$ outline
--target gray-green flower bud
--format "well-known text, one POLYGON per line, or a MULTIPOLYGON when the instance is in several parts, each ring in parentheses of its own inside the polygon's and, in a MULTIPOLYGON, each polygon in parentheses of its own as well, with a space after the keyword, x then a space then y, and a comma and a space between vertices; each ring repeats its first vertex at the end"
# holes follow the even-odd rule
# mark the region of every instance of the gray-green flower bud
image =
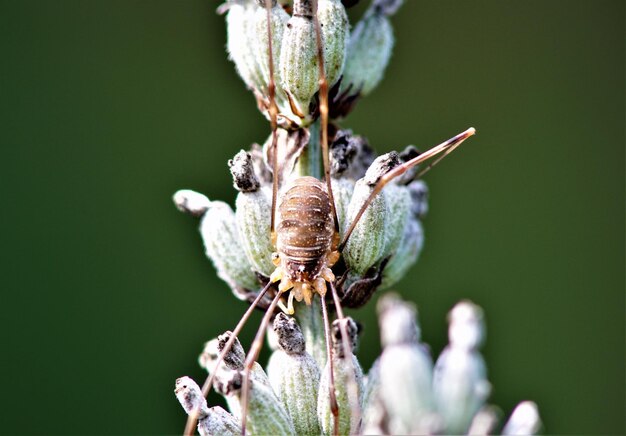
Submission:
MULTIPOLYGON (((266 276, 270 276, 275 268, 272 262, 271 255, 274 250, 270 238, 271 204, 271 196, 267 189, 263 188, 253 192, 240 192, 237 197, 236 202, 236 220, 241 237, 241 244, 253 269, 266 276)), ((244 263, 242 258, 240 261, 244 263)))
POLYGON ((257 58, 257 54, 254 50, 255 30, 252 25, 253 21, 253 16, 257 7, 251 0, 230 0, 228 3, 228 10, 226 18, 227 36, 227 49, 230 58, 235 64, 236 70, 246 85, 249 89, 261 91, 263 88, 263 82, 261 70, 257 58))
POLYGON ((384 429, 382 427, 385 420, 385 411, 380 396, 380 357, 374 363, 367 374, 364 381, 363 410, 363 423, 362 428, 364 434, 384 434, 384 429))
POLYGON ((296 308, 295 315, 305 339, 306 349, 312 356, 320 369, 325 365, 327 359, 324 332, 323 321, 319 307, 315 305, 308 306, 302 303, 296 303, 296 308))
MULTIPOLYGON (((343 252, 343 256, 348 267, 355 273, 362 275, 371 267, 381 260, 387 246, 387 228, 390 218, 385 193, 376 196, 364 212, 352 233, 343 252)), ((348 209, 346 226, 350 225, 369 196, 380 177, 399 164, 397 153, 393 152, 378 157, 368 169, 364 177, 356 183, 351 201, 348 209)))
POLYGON ((405 186, 401 186, 394 183, 389 183, 385 188, 383 192, 385 197, 388 209, 388 223, 386 226, 386 237, 385 248, 382 256, 383 258, 394 254, 397 250, 404 236, 410 212, 411 199, 409 190, 405 186))
POLYGON ((202 219, 200 226, 200 232, 204 243, 206 255, 213 263, 220 278, 229 284, 233 288, 239 287, 247 289, 257 289, 258 281, 252 269, 252 264, 247 260, 246 253, 242 247, 242 239, 238 230, 234 213, 228 204, 220 201, 212 201, 202 219))
MULTIPOLYGON (((358 433, 360 423, 351 411, 353 406, 350 399, 351 391, 350 387, 356 381, 356 389, 358 400, 357 408, 362 409, 363 375, 362 370, 357 358, 351 353, 351 364, 347 364, 343 358, 335 355, 334 352, 333 357, 335 393, 338 406, 340 411, 339 416, 339 427, 338 434, 345 435, 358 433)), ((327 363, 322 373, 319 390, 318 399, 318 416, 323 434, 328 435, 333 434, 334 424, 329 395, 329 363, 327 363)))
POLYGON ((502 431, 502 435, 532 435, 537 433, 540 429, 542 424, 540 418, 537 405, 533 402, 529 401, 524 401, 517 405, 508 421, 505 425, 502 431))
POLYGON ((197 427, 198 431, 201 436, 218 434, 223 435, 230 435, 234 436, 240 434, 241 430, 235 418, 230 414, 220 407, 208 408, 204 397, 199 386, 190 377, 182 377, 176 380, 175 394, 188 415, 189 414, 198 412, 198 422, 197 427))
POLYGON ((395 296, 385 296, 378 304, 381 337, 384 348, 380 361, 381 398, 389 415, 389 428, 392 434, 403 434, 431 432, 433 403, 432 388, 432 361, 425 347, 419 343, 419 331, 415 317, 416 312, 414 306, 405 303, 395 296))
POLYGON ((341 0, 318 0, 318 18, 321 28, 323 47, 324 69, 329 87, 333 86, 342 75, 346 53, 346 49, 349 33, 349 26, 347 14, 341 0))
POLYGON ((311 355, 305 351, 305 342, 302 332, 294 319, 287 317, 284 313, 279 313, 274 320, 274 328, 281 348, 273 352, 267 367, 270 383, 293 421, 296 433, 304 435, 319 435, 320 431, 317 415, 317 399, 320 377, 319 367, 311 355))
POLYGON ((283 89, 288 95, 295 108, 295 112, 299 113, 302 117, 308 115, 310 101, 319 88, 319 73, 317 63, 317 49, 315 29, 312 19, 313 10, 311 0, 294 0, 293 15, 289 20, 283 38, 280 55, 279 69, 283 89))
POLYGON ((363 97, 370 93, 378 84, 383 76, 390 59, 394 43, 393 30, 388 15, 393 14, 401 2, 379 1, 375 0, 363 19, 356 25, 351 34, 348 45, 342 88, 346 89, 351 86, 350 94, 360 93, 363 97), (387 5, 383 3, 395 3, 387 5))
MULTIPOLYGON (((292 421, 270 386, 258 381, 255 377, 250 377, 249 384, 248 406, 247 417, 248 430, 251 435, 294 435, 295 432, 292 421)), ((220 377, 217 389, 221 394, 227 397, 234 397, 240 400, 242 383, 242 374, 238 371, 232 371, 220 377)))
POLYGON ((403 235, 397 248, 392 255, 383 272, 383 278, 381 288, 384 289, 391 287, 404 277, 413 264, 416 262, 423 247, 424 237, 422 226, 418 220, 413 217, 409 216, 407 220, 403 235))
MULTIPOLYGON (((251 18, 251 26, 255 36, 252 42, 252 49, 256 54, 263 85, 262 92, 266 95, 270 79, 269 56, 269 46, 266 4, 265 0, 256 0, 256 6, 251 18)), ((273 70, 275 75, 274 82, 280 84, 281 82, 278 76, 279 72, 279 62, 283 35, 290 17, 276 0, 273 0, 270 15, 272 46, 273 70)), ((277 92, 278 100, 284 96, 277 92)))
POLYGON ((339 224, 340 232, 340 236, 343 237, 343 231, 350 223, 346 222, 348 214, 349 205, 354 193, 355 182, 345 178, 339 178, 337 179, 331 179, 331 183, 335 202, 335 208, 339 224))

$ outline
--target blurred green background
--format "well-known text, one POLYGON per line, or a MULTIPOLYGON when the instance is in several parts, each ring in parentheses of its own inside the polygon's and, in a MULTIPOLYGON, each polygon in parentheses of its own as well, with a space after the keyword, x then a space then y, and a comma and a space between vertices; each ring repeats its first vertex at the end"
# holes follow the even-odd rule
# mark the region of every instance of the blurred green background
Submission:
MULTIPOLYGON (((270 130, 226 57, 224 19, 215 14, 216 1, 86 1, 0 1, 0 113, 2 224, 1 387, 0 431, 8 433, 181 433, 185 417, 173 394, 174 378, 187 374, 201 381, 203 374, 195 361, 204 341, 233 326, 246 306, 231 296, 203 254, 195 220, 177 212, 170 198, 178 188, 191 188, 232 203, 235 196, 225 161, 254 141, 263 141, 270 130)), ((519 400, 536 400, 548 433, 625 433, 624 242, 624 3, 620 1, 536 1, 408 2, 394 21, 398 43, 385 81, 343 124, 368 137, 381 152, 413 143, 424 149, 473 125, 479 133, 427 176, 431 192, 431 211, 425 222, 426 246, 419 262, 396 289, 419 306, 424 339, 437 354, 446 344, 446 313, 458 299, 469 298, 485 308, 489 335, 484 351, 494 389, 491 400, 508 414, 519 400)), ((366 325, 359 356, 367 367, 379 350, 373 302, 355 314, 366 325)), ((255 327, 253 321, 242 340, 248 345, 255 327)))

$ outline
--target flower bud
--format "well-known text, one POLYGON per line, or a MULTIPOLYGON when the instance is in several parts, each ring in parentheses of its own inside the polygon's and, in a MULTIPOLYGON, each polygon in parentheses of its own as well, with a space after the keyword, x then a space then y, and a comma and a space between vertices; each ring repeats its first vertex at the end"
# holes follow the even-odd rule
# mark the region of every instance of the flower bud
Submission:
MULTIPOLYGON (((385 194, 376 195, 364 212, 352 233, 343 251, 343 256, 347 266, 355 273, 362 275, 372 266, 381 260, 385 252, 387 240, 387 228, 390 218, 385 194)), ((391 169, 399 164, 397 153, 393 152, 376 158, 363 177, 356 184, 348 210, 345 232, 347 228, 355 219, 362 206, 367 200, 378 180, 391 169)))
POLYGON ((407 186, 410 192, 411 198, 411 210, 416 218, 421 219, 427 215, 428 209, 428 187, 426 183, 422 180, 415 180, 407 186))
POLYGON ((200 231, 204 244, 207 257, 212 261, 220 278, 229 284, 231 288, 238 287, 255 290, 258 286, 258 281, 242 247, 242 241, 236 224, 235 215, 229 205, 220 201, 212 201, 201 220, 200 231))
POLYGON ((251 264, 254 270, 266 276, 270 276, 275 268, 272 262, 271 256, 274 250, 270 237, 271 207, 271 196, 267 189, 263 188, 253 192, 240 192, 237 197, 236 204, 236 220, 241 237, 241 246, 245 252, 248 260, 251 264))
POLYGON ((339 224, 340 232, 340 236, 343 237, 343 230, 350 224, 346 222, 350 202, 353 196, 355 184, 355 182, 345 178, 334 179, 331 179, 331 184, 333 192, 333 196, 335 201, 335 208, 339 224))
POLYGON ((405 234, 405 230, 409 216, 411 202, 410 193, 407 187, 398 185, 392 182, 386 185, 383 191, 387 205, 388 211, 387 210, 388 218, 386 228, 386 236, 385 248, 382 256, 383 258, 394 254, 397 250, 405 234))
POLYGON ((315 29, 312 18, 313 12, 311 0, 295 0, 293 6, 293 15, 289 20, 282 40, 279 64, 280 77, 282 81, 282 87, 287 94, 296 112, 304 118, 309 112, 309 105, 312 98, 319 88, 319 74, 317 62, 317 47, 315 29))
POLYGON ((315 360, 320 369, 325 365, 327 358, 324 332, 323 325, 323 321, 319 307, 314 305, 309 306, 301 303, 296 303, 296 308, 295 315, 304 337, 307 351, 315 360))
MULTIPOLYGON (((266 3, 265 0, 256 0, 256 7, 253 7, 254 11, 251 17, 251 27, 254 34, 254 38, 252 42, 253 46, 252 50, 256 54, 263 85, 262 92, 266 95, 270 79, 269 58, 269 46, 266 3)), ((281 83, 278 77, 279 67, 279 61, 283 36, 288 21, 290 17, 276 0, 271 0, 270 20, 271 26, 272 48, 274 79, 275 83, 281 83)), ((277 93, 277 98, 284 97, 279 93, 277 93)))
MULTIPOLYGON (((351 364, 346 364, 343 358, 333 357, 335 393, 340 412, 339 417, 339 429, 338 434, 344 435, 357 433, 359 424, 351 411, 350 390, 349 385, 356 381, 356 385, 359 401, 358 407, 360 408, 363 378, 362 370, 356 356, 352 355, 352 360, 351 364)), ((326 435, 334 434, 334 418, 331 411, 331 407, 329 395, 329 364, 327 363, 323 370, 319 388, 317 409, 318 411, 318 418, 322 429, 322 433, 326 435)))
POLYGON ((391 7, 381 7, 380 4, 389 2, 374 1, 362 20, 354 28, 349 38, 342 88, 346 89, 351 86, 350 93, 354 94, 358 93, 363 96, 369 94, 378 84, 383 76, 390 59, 394 43, 393 30, 388 15, 396 11, 391 7))
POLYGON ((423 247, 424 236, 421 224, 417 219, 409 216, 407 220, 401 240, 395 252, 391 256, 386 266, 383 271, 383 278, 381 286, 383 289, 391 287, 404 277, 413 264, 416 262, 423 247))
POLYGON ((346 48, 349 34, 349 26, 347 14, 343 5, 340 0, 319 0, 317 14, 321 28, 323 48, 324 66, 326 77, 329 87, 332 87, 341 76, 343 71, 346 52, 346 48))
POLYGON ((456 305, 451 311, 449 315, 449 337, 450 345, 460 349, 473 350, 478 348, 484 340, 485 333, 485 329, 482 309, 478 306, 469 301, 462 301, 456 305))
POLYGON ((432 415, 433 409, 432 386, 432 361, 426 347, 419 343, 419 331, 415 317, 415 308, 394 296, 387 296, 379 301, 378 307, 381 336, 384 348, 380 361, 381 398, 389 415, 389 428, 392 434, 430 433, 433 425, 432 415))
POLYGON ((176 206, 180 211, 197 217, 203 216, 210 206, 210 200, 204 195, 191 190, 179 190, 174 194, 173 199, 176 206))
POLYGON ((251 0, 228 0, 228 10, 226 18, 227 36, 227 49, 230 58, 235 64, 236 70, 246 85, 249 89, 261 91, 263 87, 262 73, 257 58, 257 54, 254 50, 255 30, 252 25, 253 21, 253 16, 257 7, 251 0))
POLYGON ((176 384, 175 393, 180 403, 188 414, 198 413, 198 431, 201 436, 219 434, 236 436, 242 432, 235 418, 220 407, 208 408, 204 397, 199 386, 190 377, 183 377, 176 380, 176 384))
POLYGON ((537 433, 541 427, 541 421, 539 415, 537 406, 534 402, 528 401, 524 401, 517 405, 508 421, 505 425, 502 431, 502 435, 532 435, 537 433))
MULTIPOLYGON (((291 435, 295 434, 293 423, 291 419, 270 386, 258 381, 253 375, 249 380, 247 419, 248 429, 251 435, 262 435, 266 434, 277 435, 291 435)), ((240 401, 242 384, 243 380, 242 373, 238 371, 231 371, 221 376, 216 387, 219 392, 228 398, 235 398, 240 401)))
POLYGON ((474 417, 467 434, 471 436, 479 436, 494 434, 494 429, 498 423, 500 414, 499 409, 493 406, 486 406, 481 409, 474 417))
POLYGON ((279 313, 274 320, 274 328, 281 348, 273 352, 267 367, 270 383, 272 387, 293 421, 296 433, 310 435, 319 434, 320 430, 317 415, 317 396, 319 387, 320 375, 319 367, 311 355, 305 351, 305 342, 302 332, 294 319, 287 317, 284 313, 279 313))

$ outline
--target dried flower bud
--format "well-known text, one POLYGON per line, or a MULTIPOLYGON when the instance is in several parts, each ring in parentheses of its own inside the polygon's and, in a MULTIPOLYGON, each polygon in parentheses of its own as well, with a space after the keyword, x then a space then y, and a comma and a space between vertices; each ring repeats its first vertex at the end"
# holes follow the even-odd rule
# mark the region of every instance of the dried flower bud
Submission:
POLYGON ((415 308, 392 295, 383 297, 379 302, 379 317, 382 340, 384 347, 380 360, 381 397, 389 416, 389 430, 394 434, 427 433, 433 431, 432 426, 437 424, 432 418, 433 407, 432 388, 432 361, 425 347, 418 342, 419 332, 415 318, 415 308))
POLYGON ((228 165, 233 179, 233 185, 239 192, 254 192, 258 190, 260 186, 260 182, 256 176, 251 154, 243 150, 236 154, 234 158, 228 161, 228 165))
POLYGON ((228 204, 218 201, 214 201, 209 204, 200 224, 200 232, 204 243, 206 255, 213 263, 220 278, 229 284, 231 288, 238 287, 249 289, 255 289, 258 285, 257 278, 252 270, 252 266, 247 260, 246 254, 242 247, 242 243, 235 219, 235 215, 228 204))
POLYGON ((275 317, 274 326, 281 348, 273 352, 267 367, 270 383, 293 421, 296 434, 319 434, 320 430, 317 415, 317 393, 319 388, 320 374, 319 368, 312 356, 305 351, 304 335, 293 318, 287 317, 284 313, 280 313, 275 317))
POLYGON ((528 401, 524 401, 517 405, 508 421, 505 425, 502 431, 502 435, 532 435, 537 433, 541 427, 541 421, 539 415, 537 406, 534 402, 528 401))
POLYGON ((274 249, 270 239, 271 203, 271 198, 268 190, 263 188, 253 192, 240 192, 237 197, 236 204, 236 220, 241 237, 241 246, 245 251, 248 260, 254 270, 266 276, 270 276, 275 268, 272 262, 271 256, 274 249))
POLYGON ((344 358, 345 355, 344 350, 344 342, 342 339, 342 332, 341 323, 345 323, 345 328, 348 338, 348 344, 350 348, 349 353, 352 354, 356 351, 358 338, 358 327, 354 320, 350 317, 345 317, 347 318, 334 320, 331 326, 331 336, 334 356, 335 355, 340 358, 344 358))
POLYGON ((185 213, 198 217, 202 216, 207 211, 210 206, 210 200, 204 195, 191 190, 179 190, 174 194, 173 199, 178 210, 185 213))
POLYGON ((257 7, 251 0, 231 0, 227 2, 228 10, 226 18, 227 36, 227 49, 230 58, 235 64, 236 70, 246 85, 249 89, 261 91, 263 88, 263 82, 261 70, 257 58, 257 54, 254 50, 255 30, 252 25, 253 21, 252 19, 257 7))
POLYGON ((347 14, 343 5, 340 0, 319 0, 317 14, 321 28, 323 47, 324 67, 327 81, 329 86, 333 86, 342 75, 346 53, 346 49, 349 33, 349 26, 347 14))
POLYGON ((390 258, 386 266, 383 271, 383 278, 381 288, 384 289, 391 287, 404 277, 413 264, 416 262, 423 247, 424 236, 421 224, 418 220, 412 217, 408 217, 403 235, 397 248, 390 258))
POLYGON ((189 377, 185 377, 177 378, 175 385, 175 393, 185 412, 189 414, 197 412, 200 419, 206 416, 208 409, 206 401, 198 385, 189 377))
POLYGON ((388 15, 396 11, 391 7, 381 7, 381 3, 402 3, 397 1, 393 2, 374 1, 372 5, 364 17, 354 28, 349 39, 342 88, 346 89, 350 88, 349 93, 358 93, 364 96, 370 93, 378 84, 383 76, 390 59, 394 43, 393 30, 388 15))

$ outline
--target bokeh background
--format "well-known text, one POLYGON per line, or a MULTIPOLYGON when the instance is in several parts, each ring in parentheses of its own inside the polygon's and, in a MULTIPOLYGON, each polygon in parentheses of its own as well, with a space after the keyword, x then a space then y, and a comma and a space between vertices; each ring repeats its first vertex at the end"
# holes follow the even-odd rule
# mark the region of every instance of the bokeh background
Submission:
MULTIPOLYGON (((213 1, 99 0, 0 0, 0 66, 1 262, 1 433, 178 433, 186 419, 173 394, 174 378, 186 374, 200 380, 204 375, 195 361, 204 341, 234 325, 246 306, 231 296, 204 256, 195 220, 176 211, 170 197, 179 188, 191 188, 232 203, 235 195, 225 161, 239 150, 268 136, 268 127, 225 55, 225 26, 213 1)), ((624 3, 620 1, 494 1, 408 1, 394 21, 398 43, 385 81, 343 124, 366 136, 382 152, 411 144, 426 148, 473 125, 479 133, 428 175, 432 208, 425 222, 426 243, 422 258, 396 289, 419 306, 424 339, 437 355, 446 343, 446 312, 460 299, 469 298, 485 308, 489 335, 484 351, 494 389, 491 401, 508 414, 520 399, 537 401, 548 433, 625 433, 624 301, 624 3)), ((374 302, 354 314, 366 325, 359 357, 368 367, 379 350, 374 302)), ((255 320, 242 338, 249 344, 255 320)))

